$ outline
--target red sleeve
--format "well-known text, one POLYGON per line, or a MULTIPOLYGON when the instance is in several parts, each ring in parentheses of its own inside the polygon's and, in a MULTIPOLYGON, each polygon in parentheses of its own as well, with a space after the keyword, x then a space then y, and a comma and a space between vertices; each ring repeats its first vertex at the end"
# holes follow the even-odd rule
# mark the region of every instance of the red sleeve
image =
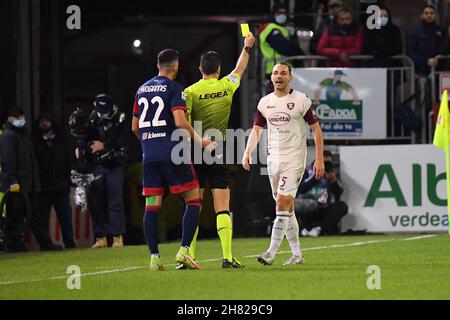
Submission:
POLYGON ((254 117, 254 125, 256 125, 261 127, 265 127, 267 123, 266 119, 259 110, 257 110, 254 117))
POLYGON ((303 118, 310 126, 314 124, 319 122, 319 120, 315 111, 314 110, 313 106, 312 105, 305 114, 303 118))
POLYGON ((330 36, 328 27, 326 27, 324 32, 321 37, 318 44, 317 49, 318 54, 321 55, 329 57, 339 57, 340 53, 341 50, 337 48, 333 48, 331 44, 331 36, 330 36))
POLYGON ((182 110, 186 112, 187 110, 188 109, 184 106, 176 106, 171 108, 171 112, 173 112, 177 110, 182 110))
POLYGON ((139 117, 138 105, 136 99, 136 97, 134 101, 133 112, 133 116, 135 117, 139 117))
POLYGON ((363 33, 362 28, 359 28, 358 32, 357 33, 354 37, 354 41, 352 41, 353 45, 353 46, 347 49, 343 50, 348 56, 354 55, 358 55, 362 53, 363 43, 363 33))

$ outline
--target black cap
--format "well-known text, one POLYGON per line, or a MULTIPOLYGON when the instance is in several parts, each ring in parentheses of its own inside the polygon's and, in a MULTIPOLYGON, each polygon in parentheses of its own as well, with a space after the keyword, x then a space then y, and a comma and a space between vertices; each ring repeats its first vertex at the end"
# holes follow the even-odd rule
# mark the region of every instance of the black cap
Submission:
POLYGON ((278 2, 277 4, 276 2, 273 6, 273 13, 275 13, 279 10, 282 10, 283 9, 287 11, 287 7, 282 3, 278 2))
POLYGON ((110 113, 114 106, 114 101, 112 97, 106 94, 100 94, 95 97, 94 102, 95 111, 101 114, 105 114, 110 113))
POLYGON ((23 109, 19 107, 13 106, 8 110, 7 116, 20 116, 25 115, 25 113, 23 109))

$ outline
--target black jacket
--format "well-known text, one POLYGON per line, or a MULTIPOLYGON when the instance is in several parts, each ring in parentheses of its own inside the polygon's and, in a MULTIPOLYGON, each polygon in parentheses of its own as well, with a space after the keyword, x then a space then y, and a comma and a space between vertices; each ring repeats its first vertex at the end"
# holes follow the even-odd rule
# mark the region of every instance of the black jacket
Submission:
POLYGON ((44 139, 42 134, 40 131, 36 130, 33 136, 33 141, 35 154, 39 170, 42 187, 42 191, 61 192, 69 192, 70 183, 71 158, 66 147, 66 140, 60 131, 56 128, 53 122, 53 131, 55 135, 50 144, 44 139))
POLYGON ((421 21, 420 23, 412 27, 406 34, 406 53, 414 62, 417 74, 428 75, 431 69, 427 66, 428 59, 433 58, 438 54, 438 50, 444 41, 446 33, 442 27, 436 24, 429 25, 421 21))
MULTIPOLYGON (((438 50, 438 54, 447 56, 450 55, 450 36, 447 34, 444 41, 438 50)), ((450 71, 450 59, 443 59, 439 61, 438 70, 443 71, 450 71)))
POLYGON ((344 190, 341 183, 339 179, 334 182, 329 181, 326 177, 322 177, 320 180, 316 180, 313 172, 313 168, 311 166, 304 175, 299 187, 298 191, 297 198, 311 198, 317 200, 320 192, 326 191, 328 195, 326 201, 326 205, 339 201, 342 194, 344 190))
POLYGON ((101 158, 106 160, 99 160, 99 155, 112 154, 119 152, 121 150, 125 150, 125 154, 129 151, 128 132, 130 131, 124 120, 124 114, 118 113, 110 120, 104 120, 99 118, 95 112, 93 112, 89 120, 88 133, 86 140, 84 142, 84 147, 88 162, 95 165, 101 165, 107 167, 111 167, 123 165, 126 160, 126 156, 124 157, 116 155, 111 158, 101 156, 101 158), (105 144, 104 145, 105 149, 100 151, 96 154, 92 154, 89 147, 95 139, 105 144))
POLYGON ((39 176, 38 168, 29 134, 26 128, 17 128, 8 123, 7 123, 4 128, 5 129, 0 140, 0 162, 3 173, 7 175, 9 184, 19 183, 21 190, 28 193, 40 191, 41 187, 39 176))
POLYGON ((390 57, 397 55, 401 55, 403 51, 402 38, 400 29, 389 21, 388 24, 380 29, 366 30, 364 40, 364 53, 370 55, 374 55, 375 59, 369 62, 369 67, 392 67, 401 66, 401 62, 388 59, 390 57))

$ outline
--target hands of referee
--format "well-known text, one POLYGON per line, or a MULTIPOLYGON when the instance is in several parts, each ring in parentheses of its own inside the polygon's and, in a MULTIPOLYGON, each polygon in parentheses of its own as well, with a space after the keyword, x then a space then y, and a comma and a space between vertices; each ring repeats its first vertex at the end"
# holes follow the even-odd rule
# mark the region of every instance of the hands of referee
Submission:
POLYGON ((325 172, 325 168, 324 161, 322 160, 315 160, 313 167, 313 171, 316 180, 319 180, 324 176, 325 172))
POLYGON ((255 42, 255 39, 252 33, 250 31, 249 34, 245 37, 244 42, 244 47, 248 47, 252 48, 255 42))

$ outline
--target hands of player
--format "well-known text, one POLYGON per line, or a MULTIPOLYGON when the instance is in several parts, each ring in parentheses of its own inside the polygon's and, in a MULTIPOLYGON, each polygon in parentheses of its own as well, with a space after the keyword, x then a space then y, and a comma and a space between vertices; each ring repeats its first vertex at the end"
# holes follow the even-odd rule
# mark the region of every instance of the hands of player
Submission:
POLYGON ((244 40, 244 47, 248 47, 252 48, 255 42, 255 39, 252 33, 250 31, 249 33, 245 39, 244 40))
POLYGON ((92 151, 92 153, 95 153, 96 152, 104 149, 104 144, 101 142, 96 140, 94 141, 93 141, 91 145, 90 146, 90 147, 92 151))
POLYGON ((247 171, 250 171, 250 164, 252 160, 252 159, 251 155, 249 155, 245 153, 244 154, 244 155, 242 159, 242 164, 243 168, 247 171))
POLYGON ((217 147, 217 143, 211 140, 210 137, 207 136, 202 139, 202 148, 203 148, 209 152, 211 152, 217 147))
POLYGON ((324 161, 322 160, 315 160, 313 167, 313 171, 316 180, 319 180, 324 176, 325 172, 325 168, 324 161))

